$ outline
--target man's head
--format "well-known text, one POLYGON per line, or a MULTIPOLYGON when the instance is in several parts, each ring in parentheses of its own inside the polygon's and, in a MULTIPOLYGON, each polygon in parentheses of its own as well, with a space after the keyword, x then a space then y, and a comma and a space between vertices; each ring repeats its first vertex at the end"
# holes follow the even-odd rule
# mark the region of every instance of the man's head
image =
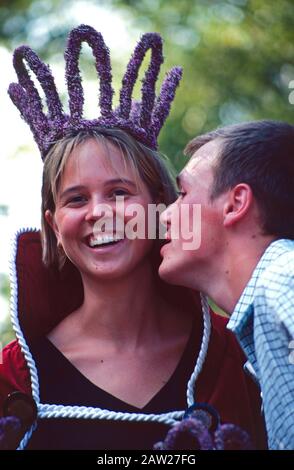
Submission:
MULTIPOLYGON (((184 250, 181 236, 176 240, 171 240, 162 251, 163 259, 159 274, 170 282, 195 287, 195 276, 207 276, 213 265, 222 260, 232 244, 239 240, 240 250, 245 241, 256 244, 266 240, 281 238, 294 239, 294 127, 285 123, 269 121, 259 121, 240 124, 219 129, 195 138, 187 146, 184 153, 192 158, 179 176, 180 195, 178 199, 163 215, 162 220, 167 223, 168 233, 171 233, 172 215, 184 205, 201 204, 201 244, 197 250, 184 250)), ((187 212, 180 214, 180 225, 189 223, 182 218, 187 212)), ((192 210, 190 206, 189 213, 191 219, 192 210)))

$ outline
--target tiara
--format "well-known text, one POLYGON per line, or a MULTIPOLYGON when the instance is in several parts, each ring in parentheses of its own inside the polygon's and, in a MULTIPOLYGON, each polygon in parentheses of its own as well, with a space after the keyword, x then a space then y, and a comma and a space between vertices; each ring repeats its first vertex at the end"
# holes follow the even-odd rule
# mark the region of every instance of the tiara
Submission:
POLYGON ((43 63, 35 52, 29 47, 25 45, 18 47, 14 52, 13 63, 18 79, 18 83, 11 83, 8 90, 9 95, 13 102, 19 110, 23 119, 29 124, 35 140, 39 148, 43 159, 52 145, 70 131, 90 130, 96 127, 109 128, 117 127, 128 132, 136 139, 152 149, 158 149, 157 137, 169 113, 171 104, 174 98, 176 89, 182 77, 182 67, 173 67, 166 75, 159 94, 156 98, 155 87, 163 59, 162 48, 162 39, 158 33, 147 33, 143 35, 135 48, 123 77, 119 100, 119 106, 113 110, 112 103, 113 92, 112 83, 112 75, 109 51, 100 32, 87 25, 81 25, 70 32, 65 53, 66 70, 65 74, 69 98, 69 114, 65 114, 49 66, 43 63), (83 118, 84 95, 79 67, 79 58, 83 41, 89 44, 92 50, 95 60, 95 65, 100 81, 99 103, 100 115, 97 119, 87 120, 83 118), (138 77, 139 70, 146 53, 151 48, 151 59, 142 82, 141 95, 141 101, 136 103, 131 100, 134 86, 138 77), (44 92, 48 110, 45 114, 40 95, 31 78, 27 66, 34 73, 44 92))

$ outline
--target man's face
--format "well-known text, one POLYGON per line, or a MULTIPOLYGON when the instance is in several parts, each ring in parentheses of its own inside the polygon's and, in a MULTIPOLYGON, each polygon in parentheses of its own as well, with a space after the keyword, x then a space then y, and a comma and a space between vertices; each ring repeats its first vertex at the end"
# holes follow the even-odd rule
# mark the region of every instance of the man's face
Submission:
POLYGON ((160 276, 169 283, 181 285, 192 288, 197 288, 201 279, 202 275, 206 275, 214 260, 223 249, 223 207, 224 197, 221 195, 212 202, 210 198, 213 181, 213 170, 220 147, 219 139, 206 144, 196 151, 177 179, 180 192, 178 199, 161 215, 161 221, 168 226, 166 235, 167 243, 162 247, 161 254, 163 259, 159 269, 160 276), (192 233, 192 226, 194 235, 199 242, 196 247, 191 243, 192 239, 187 240, 187 234, 192 233), (174 225, 179 221, 179 230, 175 237, 174 225))

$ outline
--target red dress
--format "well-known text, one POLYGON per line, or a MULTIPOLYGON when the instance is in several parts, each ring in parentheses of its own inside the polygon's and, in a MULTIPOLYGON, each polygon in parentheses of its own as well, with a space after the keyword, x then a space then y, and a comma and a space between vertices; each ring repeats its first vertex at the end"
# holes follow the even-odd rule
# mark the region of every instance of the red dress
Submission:
MULTIPOLYGON (((202 371, 195 384, 195 397, 197 401, 210 404, 218 411, 222 423, 233 423, 248 431, 256 448, 264 448, 264 430, 259 393, 253 380, 243 372, 245 358, 232 333, 226 329, 226 319, 212 313, 212 328, 208 351, 202 371)), ((45 334, 67 313, 76 309, 82 299, 82 290, 79 284, 77 272, 70 267, 62 274, 46 270, 42 266, 40 259, 40 251, 39 234, 30 232, 18 236, 18 248, 16 254, 16 275, 19 287, 17 303, 18 311, 23 313, 19 317, 24 336, 30 341, 45 334), (52 319, 52 309, 54 309, 55 319, 52 319), (42 320, 38 317, 42 311, 42 320), (69 290, 72 294, 68 298, 69 290), (76 289, 72 288, 75 283, 76 289)), ((3 362, 0 366, 0 415, 1 415, 3 403, 9 393, 17 390, 31 395, 30 375, 26 362, 17 341, 13 341, 3 349, 3 362)), ((202 319, 201 312, 195 312, 197 334, 195 335, 196 349, 200 344, 202 333, 202 319)), ((180 389, 183 384, 178 384, 180 389)))

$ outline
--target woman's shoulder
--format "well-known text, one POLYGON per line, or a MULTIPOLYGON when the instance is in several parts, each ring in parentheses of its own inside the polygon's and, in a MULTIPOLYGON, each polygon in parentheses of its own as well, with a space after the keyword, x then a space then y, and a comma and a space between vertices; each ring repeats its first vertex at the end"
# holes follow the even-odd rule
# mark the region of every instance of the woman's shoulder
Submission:
POLYGON ((30 376, 26 361, 17 340, 16 339, 3 348, 0 358, 0 417, 2 414, 2 406, 8 394, 14 391, 20 391, 24 393, 31 394, 30 380, 30 376))
POLYGON ((20 346, 17 340, 13 340, 8 344, 4 347, 1 353, 0 368, 1 373, 8 371, 17 370, 21 369, 26 368, 26 362, 20 346))

